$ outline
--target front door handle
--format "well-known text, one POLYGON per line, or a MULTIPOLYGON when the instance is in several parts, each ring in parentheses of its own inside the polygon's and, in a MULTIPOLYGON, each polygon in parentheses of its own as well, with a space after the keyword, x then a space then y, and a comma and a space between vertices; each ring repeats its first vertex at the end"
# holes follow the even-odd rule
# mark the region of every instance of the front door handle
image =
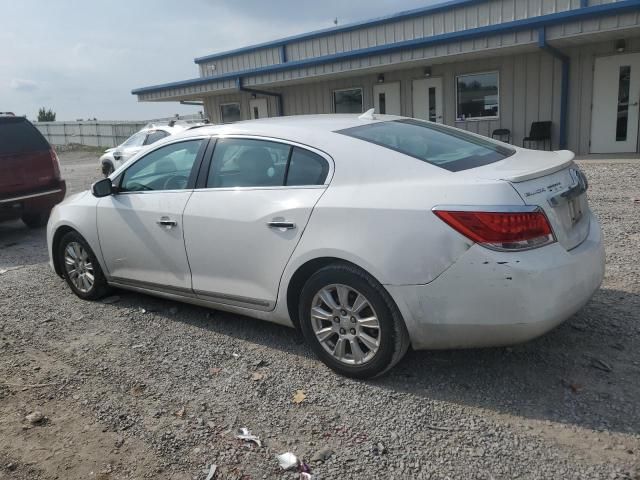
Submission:
POLYGON ((267 223, 267 226, 271 228, 286 230, 291 230, 296 228, 296 224, 292 222, 280 221, 273 221, 267 223))
POLYGON ((161 226, 167 227, 170 228, 177 226, 177 221, 173 220, 168 217, 161 217, 156 223, 161 226))

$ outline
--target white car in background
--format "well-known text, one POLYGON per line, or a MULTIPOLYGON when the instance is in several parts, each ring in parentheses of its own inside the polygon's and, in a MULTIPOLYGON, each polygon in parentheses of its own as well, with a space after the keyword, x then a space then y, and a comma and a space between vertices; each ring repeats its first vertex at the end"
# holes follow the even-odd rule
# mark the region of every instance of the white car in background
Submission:
POLYGON ((176 133, 181 132, 188 128, 187 125, 170 122, 166 125, 160 125, 150 124, 146 126, 141 130, 134 134, 119 146, 107 149, 99 160, 101 170, 104 176, 108 176, 128 160, 147 146, 176 133))
POLYGON ((361 378, 380 375, 400 360, 410 345, 417 350, 508 345, 529 340, 551 330, 585 305, 600 285, 604 275, 604 252, 600 227, 587 202, 587 181, 568 151, 547 152, 522 149, 440 124, 393 116, 376 116, 369 112, 363 116, 337 115, 275 118, 193 129, 158 142, 85 192, 68 198, 51 213, 47 235, 51 265, 81 299, 97 299, 116 287, 237 313, 298 328, 323 362, 344 375, 361 378))

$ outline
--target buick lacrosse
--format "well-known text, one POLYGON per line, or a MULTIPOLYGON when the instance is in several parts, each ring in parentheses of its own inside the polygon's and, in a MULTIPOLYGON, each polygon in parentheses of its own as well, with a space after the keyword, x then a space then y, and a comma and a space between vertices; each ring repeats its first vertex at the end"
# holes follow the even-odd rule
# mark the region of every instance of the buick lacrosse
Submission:
POLYGON ((411 345, 415 350, 509 345, 531 339, 557 326, 586 304, 603 280, 604 254, 600 228, 587 203, 587 181, 568 151, 547 152, 526 150, 443 125, 400 117, 367 115, 331 115, 272 118, 220 126, 201 126, 169 137, 137 155, 86 192, 71 196, 53 210, 47 232, 51 266, 80 298, 94 301, 116 287, 228 311, 299 328, 322 362, 344 375, 363 378, 379 375, 397 363, 411 345))

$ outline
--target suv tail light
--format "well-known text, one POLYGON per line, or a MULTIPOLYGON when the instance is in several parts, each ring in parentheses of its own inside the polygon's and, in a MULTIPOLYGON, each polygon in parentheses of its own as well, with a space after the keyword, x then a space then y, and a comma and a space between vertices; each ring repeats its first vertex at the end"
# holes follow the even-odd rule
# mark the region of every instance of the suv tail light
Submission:
POLYGON ((454 229, 471 240, 489 249, 505 251, 527 250, 547 245, 556 241, 552 228, 544 212, 538 207, 487 207, 487 209, 468 207, 437 207, 433 210, 436 215, 454 229))
POLYGON ((49 152, 51 157, 53 172, 53 178, 56 180, 61 180, 60 165, 59 159, 54 149, 50 148, 49 152))

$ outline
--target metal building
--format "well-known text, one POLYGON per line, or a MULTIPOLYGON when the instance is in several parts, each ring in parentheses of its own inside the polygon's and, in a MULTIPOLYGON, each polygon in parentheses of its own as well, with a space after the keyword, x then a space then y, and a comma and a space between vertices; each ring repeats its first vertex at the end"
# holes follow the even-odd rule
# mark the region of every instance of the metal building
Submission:
MULTIPOLYGON (((489 136, 499 129, 507 130, 501 138, 521 146, 535 122, 551 122, 551 144, 554 149, 568 148, 580 153, 638 153, 640 87, 640 0, 456 0, 380 18, 309 33, 195 59, 200 77, 132 90, 140 101, 202 101, 213 124, 269 116, 320 113, 362 112, 375 106, 377 112, 410 116, 444 123, 489 136)), ((544 133, 546 123, 538 123, 535 128, 544 133)))

